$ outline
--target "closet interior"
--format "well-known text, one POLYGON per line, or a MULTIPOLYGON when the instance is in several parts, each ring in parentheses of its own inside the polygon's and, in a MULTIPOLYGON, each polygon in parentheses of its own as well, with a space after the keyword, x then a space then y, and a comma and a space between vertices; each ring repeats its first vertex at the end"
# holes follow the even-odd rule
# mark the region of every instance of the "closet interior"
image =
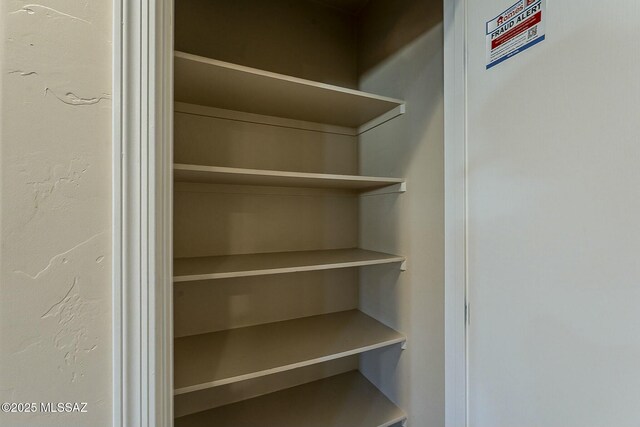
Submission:
POLYGON ((438 79, 440 6, 423 1, 313 0, 175 0, 174 115, 174 401, 176 427, 378 427, 404 425, 418 401, 442 398, 428 395, 430 377, 416 370, 430 364, 428 345, 441 346, 436 333, 413 321, 431 321, 414 313, 424 301, 441 298, 438 271, 426 271, 440 261, 439 237, 407 226, 420 214, 427 223, 439 221, 440 200, 432 207, 429 194, 439 192, 440 177, 411 162, 441 153, 430 133, 440 125, 435 101, 420 97, 437 96, 442 84, 438 79), (414 396, 414 390, 423 390, 424 396, 414 396))

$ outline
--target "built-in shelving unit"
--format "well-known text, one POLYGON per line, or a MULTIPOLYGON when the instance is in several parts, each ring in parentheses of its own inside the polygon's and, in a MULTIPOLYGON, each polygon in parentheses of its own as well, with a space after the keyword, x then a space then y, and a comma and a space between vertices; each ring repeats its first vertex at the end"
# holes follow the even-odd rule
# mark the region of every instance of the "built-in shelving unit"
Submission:
POLYGON ((177 182, 191 182, 215 184, 248 185, 290 187, 324 188, 343 189, 358 191, 369 191, 393 185, 403 184, 404 180, 399 178, 391 178, 326 174, 246 169, 225 167, 196 165, 176 164, 174 168, 174 177, 177 182))
POLYGON ((185 282, 212 279, 218 279, 301 272, 354 267, 404 262, 404 257, 395 255, 355 248, 345 249, 249 254, 205 257, 179 258, 174 260, 174 282, 185 282))
POLYGON ((387 427, 406 421, 406 414, 389 400, 358 372, 354 371, 305 384, 277 392, 176 419, 175 427, 229 426, 238 427, 387 427))
MULTIPOLYGON (((406 336, 360 310, 361 275, 353 268, 389 264, 389 269, 405 270, 405 257, 354 247, 360 244, 359 214, 362 202, 381 195, 406 192, 406 181, 400 177, 360 176, 359 139, 363 134, 405 113, 405 101, 178 51, 174 55, 174 94, 176 114, 176 145, 174 170, 175 190, 176 257, 173 265, 176 301, 181 298, 176 316, 179 335, 174 341, 174 392, 177 402, 189 402, 177 412, 176 427, 391 427, 406 420, 406 415, 358 371, 360 356, 373 350, 394 346, 404 348, 406 336), (215 309, 211 308, 210 298, 215 298, 215 309)), ((221 57, 242 63, 268 65, 247 57, 246 51, 233 56, 234 45, 220 45, 221 57)), ((284 67, 302 75, 342 82, 326 75, 303 72, 308 63, 300 62, 300 69, 284 67)), ((327 63, 327 70, 340 71, 346 63, 327 63)), ((357 77, 344 82, 357 88, 357 77)))
POLYGON ((404 101, 279 74, 181 52, 175 52, 175 101, 244 112, 357 128, 396 109, 397 115, 403 113, 404 101))
POLYGON ((175 340, 174 354, 175 362, 174 372, 175 394, 181 394, 255 378, 323 362, 403 342, 406 337, 357 310, 347 311, 284 321, 179 338, 175 340))

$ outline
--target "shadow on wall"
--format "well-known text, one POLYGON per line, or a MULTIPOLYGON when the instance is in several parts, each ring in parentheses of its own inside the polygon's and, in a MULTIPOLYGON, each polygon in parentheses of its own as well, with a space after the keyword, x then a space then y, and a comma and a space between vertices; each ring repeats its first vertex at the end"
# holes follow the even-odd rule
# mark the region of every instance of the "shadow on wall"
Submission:
POLYGON ((426 0, 422 1, 408 0, 397 0, 393 1, 381 0, 371 0, 362 11, 358 18, 358 40, 359 44, 358 71, 361 78, 378 65, 443 21, 443 5, 441 0, 426 0))

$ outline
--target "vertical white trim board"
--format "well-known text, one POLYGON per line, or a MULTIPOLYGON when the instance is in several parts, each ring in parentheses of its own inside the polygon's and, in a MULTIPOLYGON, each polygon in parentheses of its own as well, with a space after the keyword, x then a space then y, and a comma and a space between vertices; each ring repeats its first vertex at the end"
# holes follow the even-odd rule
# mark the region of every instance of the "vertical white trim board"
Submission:
POLYGON ((172 317, 171 313, 172 281, 171 203, 172 191, 172 116, 173 0, 146 0, 136 1, 114 0, 113 85, 113 368, 113 427, 169 427, 173 425, 172 402, 172 317))
POLYGON ((466 332, 467 292, 466 191, 466 0, 444 0, 444 10, 445 112, 445 388, 445 413, 446 427, 467 427, 467 357, 466 332))

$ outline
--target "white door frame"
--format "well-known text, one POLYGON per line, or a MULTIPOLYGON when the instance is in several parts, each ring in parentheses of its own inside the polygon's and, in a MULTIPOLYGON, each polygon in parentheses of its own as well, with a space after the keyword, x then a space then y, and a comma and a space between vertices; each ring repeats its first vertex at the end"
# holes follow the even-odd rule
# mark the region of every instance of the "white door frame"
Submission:
POLYGON ((466 184, 466 16, 467 0, 444 0, 445 122, 445 375, 446 427, 467 427, 467 419, 467 316, 469 309, 467 298, 467 227, 466 184))
POLYGON ((173 425, 172 318, 172 164, 173 0, 114 0, 113 57, 113 330, 113 427, 169 427, 173 425))

